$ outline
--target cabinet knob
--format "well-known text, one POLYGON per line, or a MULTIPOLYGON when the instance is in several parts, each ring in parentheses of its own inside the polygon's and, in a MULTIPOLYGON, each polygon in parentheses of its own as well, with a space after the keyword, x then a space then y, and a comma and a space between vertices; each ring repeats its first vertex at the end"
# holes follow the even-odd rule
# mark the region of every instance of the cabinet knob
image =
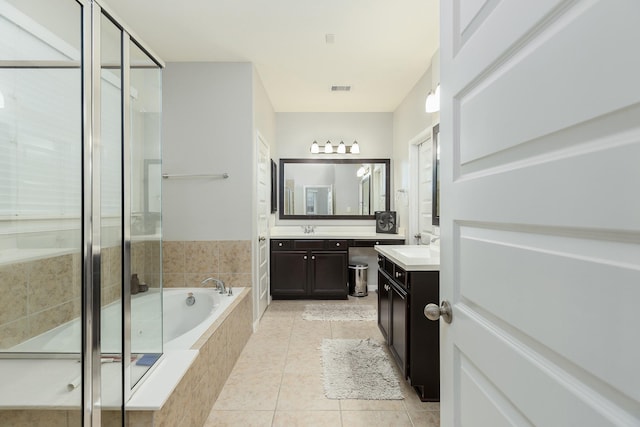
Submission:
POLYGON ((376 241, 375 244, 378 245, 379 245, 379 241, 376 241))
POLYGON ((339 242, 335 244, 337 245, 335 246, 338 246, 339 248, 340 244, 339 242))
POLYGON ((305 260, 307 260, 308 257, 306 255, 302 258, 305 260))
POLYGON ((280 241, 278 244, 279 247, 282 247, 283 245, 282 241, 281 243, 280 241))
POLYGON ((312 260, 316 260, 314 259, 317 257, 313 256, 311 258, 312 260))

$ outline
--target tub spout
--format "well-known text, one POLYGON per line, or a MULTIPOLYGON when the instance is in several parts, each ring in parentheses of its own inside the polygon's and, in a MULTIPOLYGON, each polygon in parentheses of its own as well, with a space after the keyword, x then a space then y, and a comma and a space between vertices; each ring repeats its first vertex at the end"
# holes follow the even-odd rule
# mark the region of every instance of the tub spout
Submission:
POLYGON ((211 282, 215 282, 216 284, 216 289, 218 289, 220 294, 222 294, 226 293, 226 288, 224 283, 222 280, 215 278, 209 277, 201 282, 201 286, 206 286, 206 283, 211 282))

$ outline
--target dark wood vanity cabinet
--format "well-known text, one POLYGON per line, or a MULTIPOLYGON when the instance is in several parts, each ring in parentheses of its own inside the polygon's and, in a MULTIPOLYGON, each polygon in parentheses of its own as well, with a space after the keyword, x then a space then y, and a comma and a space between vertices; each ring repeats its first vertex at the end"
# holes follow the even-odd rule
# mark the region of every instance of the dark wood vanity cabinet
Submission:
POLYGON ((348 292, 348 242, 344 240, 304 239, 271 240, 271 273, 270 280, 271 294, 274 299, 314 298, 319 299, 346 299, 348 292))
POLYGON ((439 302, 439 271, 406 271, 384 256, 378 255, 378 325, 385 338, 391 352, 403 375, 415 389, 422 401, 439 401, 439 322, 428 321, 422 312, 426 304, 439 302))

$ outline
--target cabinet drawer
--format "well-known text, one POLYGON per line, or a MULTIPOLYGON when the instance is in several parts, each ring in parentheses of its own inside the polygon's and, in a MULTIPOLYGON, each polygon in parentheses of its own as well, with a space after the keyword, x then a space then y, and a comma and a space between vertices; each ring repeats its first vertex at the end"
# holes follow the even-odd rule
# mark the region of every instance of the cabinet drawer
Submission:
POLYGON ((301 240, 297 239, 293 241, 293 248, 296 249, 324 249, 324 240, 301 240))
POLYGON ((272 250, 285 249, 291 249, 291 240, 273 239, 271 241, 271 248, 272 250))
POLYGON ((346 240, 327 240, 326 243, 326 249, 332 249, 347 250, 348 248, 348 241, 346 240))
POLYGON ((394 264, 394 268, 393 277, 395 280, 405 286, 406 282, 407 275, 406 271, 397 265, 394 264))

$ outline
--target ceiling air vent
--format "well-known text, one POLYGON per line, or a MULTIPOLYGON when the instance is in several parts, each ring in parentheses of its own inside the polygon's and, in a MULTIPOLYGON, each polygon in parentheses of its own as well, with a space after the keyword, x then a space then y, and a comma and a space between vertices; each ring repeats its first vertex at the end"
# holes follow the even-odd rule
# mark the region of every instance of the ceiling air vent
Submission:
POLYGON ((341 85, 343 86, 337 85, 333 85, 335 86, 331 86, 331 91, 336 92, 347 92, 351 91, 351 86, 349 85, 341 85))

